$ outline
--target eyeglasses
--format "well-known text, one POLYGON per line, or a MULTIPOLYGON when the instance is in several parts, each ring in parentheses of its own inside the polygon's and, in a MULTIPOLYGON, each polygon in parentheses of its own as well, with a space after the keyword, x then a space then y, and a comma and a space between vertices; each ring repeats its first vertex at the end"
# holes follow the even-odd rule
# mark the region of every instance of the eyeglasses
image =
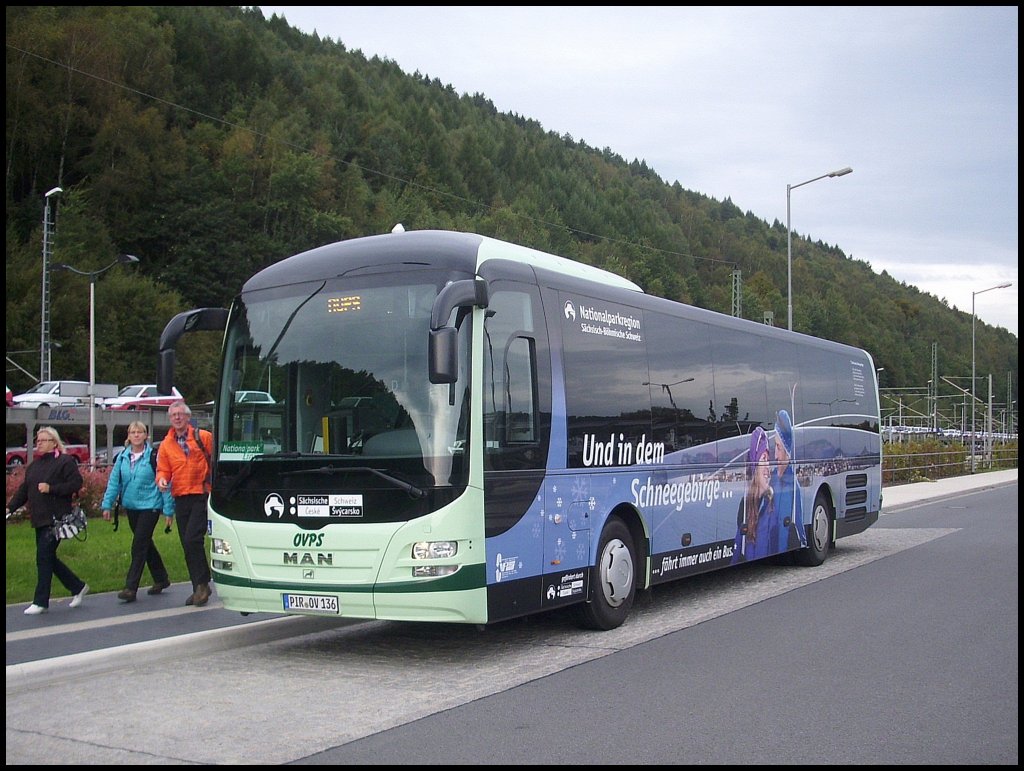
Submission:
POLYGON ((41 437, 36 439, 36 443, 49 442, 53 443, 55 440, 51 438, 43 437, 41 437))

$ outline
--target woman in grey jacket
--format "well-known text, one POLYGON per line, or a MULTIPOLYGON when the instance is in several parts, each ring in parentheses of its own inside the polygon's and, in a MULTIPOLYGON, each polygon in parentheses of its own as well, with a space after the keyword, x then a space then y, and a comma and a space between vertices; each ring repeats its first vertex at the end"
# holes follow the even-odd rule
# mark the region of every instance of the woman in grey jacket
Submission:
POLYGON ((151 595, 159 594, 170 585, 168 573, 152 537, 162 512, 169 527, 174 515, 174 504, 170 492, 162 493, 157 489, 155 473, 157 449, 149 445, 147 426, 139 420, 129 424, 125 450, 120 452, 112 466, 101 508, 104 519, 110 520, 112 508, 118 500, 125 510, 133 536, 130 565, 126 577, 125 588, 116 595, 123 602, 135 602, 144 567, 148 567, 154 583, 146 592, 151 595))

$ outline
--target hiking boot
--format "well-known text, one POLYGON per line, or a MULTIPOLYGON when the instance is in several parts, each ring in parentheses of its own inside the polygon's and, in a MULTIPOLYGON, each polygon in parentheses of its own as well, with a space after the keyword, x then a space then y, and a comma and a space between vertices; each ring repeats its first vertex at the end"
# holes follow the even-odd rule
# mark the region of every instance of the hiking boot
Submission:
POLYGON ((165 589, 170 588, 170 581, 166 579, 155 583, 147 590, 147 595, 158 595, 165 589))
POLYGON ((210 598, 211 594, 211 591, 208 583, 204 583, 198 585, 193 596, 193 604, 198 607, 206 604, 210 598))
POLYGON ((117 593, 117 598, 126 603, 134 602, 136 599, 137 591, 126 588, 117 593))

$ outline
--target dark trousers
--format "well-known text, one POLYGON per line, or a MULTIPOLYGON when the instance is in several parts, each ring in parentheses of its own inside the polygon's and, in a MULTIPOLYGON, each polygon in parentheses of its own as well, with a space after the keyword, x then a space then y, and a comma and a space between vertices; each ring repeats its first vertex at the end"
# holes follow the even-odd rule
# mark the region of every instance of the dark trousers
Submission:
POLYGON ((54 535, 52 526, 35 528, 36 550, 37 583, 34 595, 33 604, 43 607, 48 607, 50 596, 52 579, 54 575, 72 595, 77 595, 86 585, 70 568, 57 557, 57 549, 60 543, 54 535))
POLYGON ((168 581, 168 572, 153 541, 153 535, 161 514, 159 510, 140 510, 126 509, 129 526, 133 534, 131 550, 131 560, 124 587, 132 591, 137 591, 142 577, 144 567, 148 566, 155 585, 168 581))
POLYGON ((194 590, 201 584, 207 584, 212 580, 205 547, 205 538, 207 531, 207 494, 196 494, 175 497, 175 517, 187 567, 194 590))

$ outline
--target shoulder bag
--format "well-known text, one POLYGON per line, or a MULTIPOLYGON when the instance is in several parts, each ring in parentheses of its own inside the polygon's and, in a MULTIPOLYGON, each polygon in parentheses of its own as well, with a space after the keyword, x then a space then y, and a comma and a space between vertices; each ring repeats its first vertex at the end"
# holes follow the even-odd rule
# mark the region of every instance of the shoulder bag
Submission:
POLYGON ((87 519, 79 501, 74 500, 69 514, 59 517, 55 517, 53 529, 54 534, 58 541, 72 538, 84 542, 87 538, 87 519))

